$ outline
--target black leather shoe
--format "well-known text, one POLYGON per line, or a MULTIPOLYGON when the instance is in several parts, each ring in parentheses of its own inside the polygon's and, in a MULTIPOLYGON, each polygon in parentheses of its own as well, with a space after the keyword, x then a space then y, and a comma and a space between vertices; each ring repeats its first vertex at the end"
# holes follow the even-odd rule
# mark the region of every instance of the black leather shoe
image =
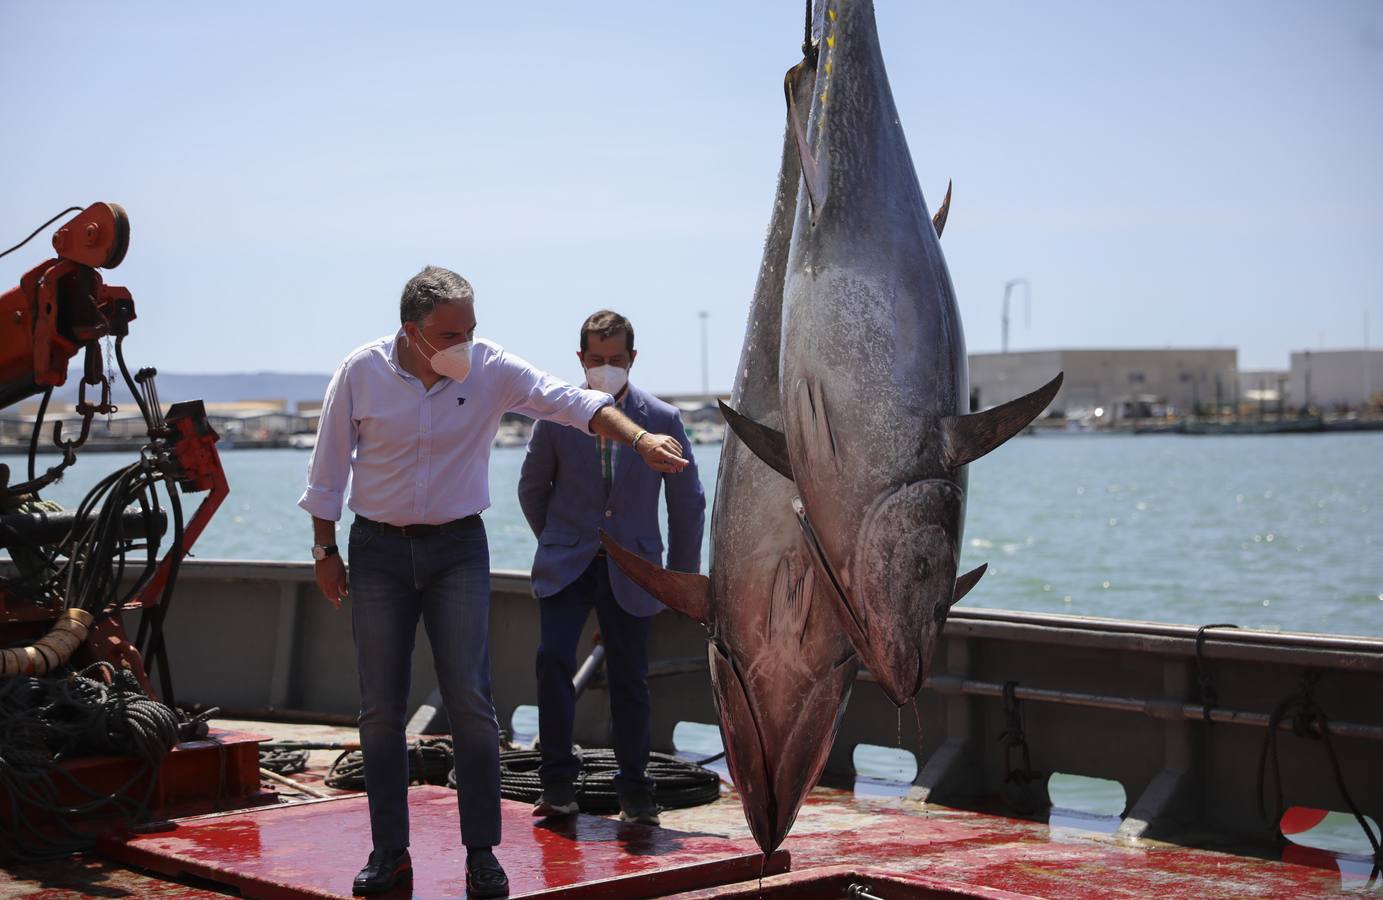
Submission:
POLYGON ((374 850, 370 853, 367 863, 356 876, 353 883, 353 893, 357 895, 377 894, 389 891, 398 884, 410 882, 412 877, 411 860, 407 848, 399 850, 374 850))
POLYGON ((494 854, 489 851, 478 851, 467 854, 467 869, 466 886, 468 897, 481 898, 501 898, 509 895, 509 882, 506 874, 494 854))

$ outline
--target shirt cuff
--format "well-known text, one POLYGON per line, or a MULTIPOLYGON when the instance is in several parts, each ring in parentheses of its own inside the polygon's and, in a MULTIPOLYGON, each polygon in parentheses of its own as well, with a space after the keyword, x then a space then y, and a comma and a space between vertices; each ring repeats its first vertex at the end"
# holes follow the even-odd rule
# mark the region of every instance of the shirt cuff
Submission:
POLYGON ((591 421, 600 409, 616 404, 614 398, 608 393, 586 389, 580 389, 580 397, 576 405, 580 420, 578 427, 586 433, 594 435, 596 433, 589 428, 591 421))
POLYGON ((331 521, 338 521, 341 516, 344 496, 343 492, 331 491, 309 485, 299 500, 298 505, 314 517, 331 521))

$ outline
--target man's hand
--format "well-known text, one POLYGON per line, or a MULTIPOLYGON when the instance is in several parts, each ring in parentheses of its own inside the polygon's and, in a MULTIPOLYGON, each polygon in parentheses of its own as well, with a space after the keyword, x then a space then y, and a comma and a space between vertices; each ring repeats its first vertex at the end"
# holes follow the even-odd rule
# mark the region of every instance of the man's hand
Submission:
POLYGON ((669 435, 646 433, 639 438, 635 448, 645 463, 657 471, 675 473, 680 472, 688 466, 688 461, 682 457, 683 448, 677 440, 669 435))
POLYGON ((325 597, 335 608, 340 609, 341 601, 349 595, 349 587, 346 567, 340 555, 335 554, 315 562, 314 571, 317 584, 325 597))

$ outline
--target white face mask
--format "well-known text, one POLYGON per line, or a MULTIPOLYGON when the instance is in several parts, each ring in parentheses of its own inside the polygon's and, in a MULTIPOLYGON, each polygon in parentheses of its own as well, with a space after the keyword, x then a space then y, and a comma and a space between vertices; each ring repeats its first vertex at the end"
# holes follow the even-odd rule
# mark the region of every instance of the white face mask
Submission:
POLYGON ((434 351, 428 362, 435 373, 450 378, 459 383, 465 380, 471 368, 471 353, 474 343, 474 339, 455 345, 438 352, 419 332, 420 341, 434 351))
POLYGON ((608 364, 588 369, 586 373, 588 382, 592 389, 605 392, 613 396, 618 394, 625 386, 628 380, 628 369, 608 364))

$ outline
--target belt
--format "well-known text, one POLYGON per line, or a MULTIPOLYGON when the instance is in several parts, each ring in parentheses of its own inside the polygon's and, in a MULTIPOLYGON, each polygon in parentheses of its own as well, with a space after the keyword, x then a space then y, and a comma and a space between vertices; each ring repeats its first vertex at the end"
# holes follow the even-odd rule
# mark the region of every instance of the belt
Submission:
POLYGON ((467 530, 482 527, 481 514, 474 514, 463 518, 440 524, 421 524, 397 526, 375 521, 359 515, 355 517, 355 522, 368 529, 381 533, 394 534, 409 538, 417 538, 445 532, 467 530))

